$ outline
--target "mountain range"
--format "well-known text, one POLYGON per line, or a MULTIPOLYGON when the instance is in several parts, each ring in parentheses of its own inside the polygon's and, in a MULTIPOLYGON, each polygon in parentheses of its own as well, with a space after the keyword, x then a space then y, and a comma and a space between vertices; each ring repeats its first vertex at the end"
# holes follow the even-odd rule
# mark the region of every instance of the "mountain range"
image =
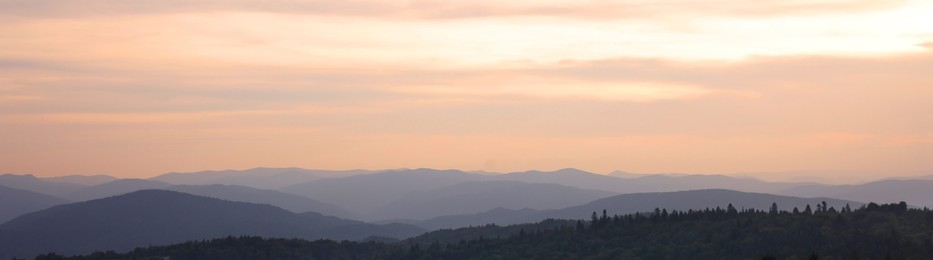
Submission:
POLYGON ((768 210, 772 203, 777 204, 779 210, 791 211, 795 207, 802 211, 808 206, 815 210, 816 205, 825 201, 827 206, 840 210, 847 205, 851 208, 856 208, 866 204, 862 202, 825 198, 806 198, 758 193, 753 193, 719 189, 624 194, 595 200, 584 204, 553 210, 515 209, 497 208, 486 212, 458 215, 443 216, 421 221, 403 221, 406 223, 419 226, 429 230, 475 226, 490 224, 505 225, 536 222, 548 219, 585 219, 590 217, 593 212, 601 212, 605 210, 610 214, 652 213, 655 209, 678 210, 682 211, 721 208, 725 209, 730 204, 738 210, 749 209, 768 210))
POLYGON ((88 253, 94 250, 112 250, 125 251, 139 246, 173 243, 196 239, 244 235, 312 239, 328 238, 358 240, 373 236, 403 238, 423 233, 422 229, 403 224, 377 225, 327 216, 315 213, 295 213, 270 205, 228 201, 166 190, 144 190, 107 198, 61 205, 24 215, 0 225, 0 258, 9 258, 15 256, 29 256, 49 252, 68 254, 88 253))
POLYGON ((57 205, 69 202, 57 197, 25 190, 13 188, 5 186, 0 186, 0 224, 23 214, 43 209, 57 205))
POLYGON ((345 177, 354 175, 371 173, 371 171, 361 170, 334 171, 322 170, 312 170, 297 168, 261 168, 243 170, 204 171, 187 173, 167 173, 149 179, 156 181, 179 185, 195 185, 218 184, 245 186, 261 189, 277 189, 292 185, 299 183, 303 183, 325 178, 340 177, 345 177))
POLYGON ((163 174, 149 179, 119 179, 106 175, 39 178, 32 175, 3 174, 0 179, 0 256, 33 254, 50 250, 71 254, 100 249, 123 250, 147 243, 166 243, 236 234, 304 238, 362 239, 370 238, 382 241, 408 237, 429 230, 477 226, 493 223, 503 225, 538 222, 547 219, 583 219, 603 210, 611 214, 652 212, 656 209, 682 210, 724 207, 766 209, 774 202, 781 210, 812 208, 825 201, 829 207, 840 209, 847 205, 855 209, 867 202, 886 203, 904 201, 916 207, 933 207, 933 182, 930 178, 894 179, 849 185, 773 182, 720 175, 648 175, 620 172, 604 175, 573 169, 505 173, 467 172, 457 170, 403 169, 380 171, 328 171, 291 168, 254 168, 256 169, 163 174))

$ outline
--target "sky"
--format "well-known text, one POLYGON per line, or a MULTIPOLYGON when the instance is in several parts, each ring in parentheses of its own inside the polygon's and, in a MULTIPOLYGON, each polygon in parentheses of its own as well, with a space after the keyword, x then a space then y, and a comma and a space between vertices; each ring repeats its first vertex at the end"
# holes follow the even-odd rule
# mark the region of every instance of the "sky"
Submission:
POLYGON ((447 1, 145 0, 0 0, 0 172, 56 176, 74 174, 106 174, 122 177, 148 177, 167 172, 287 166, 320 169, 430 168, 496 171, 550 170, 571 167, 602 173, 618 170, 642 173, 725 173, 772 179, 807 177, 844 181, 933 174, 933 15, 933 1, 895 0, 740 0, 447 1))

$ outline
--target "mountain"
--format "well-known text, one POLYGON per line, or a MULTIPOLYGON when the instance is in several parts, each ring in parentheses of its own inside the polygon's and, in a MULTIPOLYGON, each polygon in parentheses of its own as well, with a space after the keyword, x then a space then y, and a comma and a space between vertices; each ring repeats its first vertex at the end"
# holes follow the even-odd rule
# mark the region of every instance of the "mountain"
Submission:
POLYGON ((779 192, 781 194, 806 197, 830 197, 861 201, 868 201, 882 203, 888 203, 904 201, 912 205, 922 207, 933 207, 933 180, 917 179, 919 180, 884 180, 855 185, 804 185, 786 189, 779 192))
POLYGON ((725 189, 749 192, 755 192, 772 193, 801 184, 795 183, 769 182, 756 179, 734 177, 723 175, 661 175, 649 175, 632 179, 633 183, 637 183, 637 187, 629 187, 630 190, 636 190, 639 192, 652 192, 679 191, 703 189, 725 189))
POLYGON ((551 172, 533 171, 519 172, 511 173, 495 176, 495 180, 517 181, 531 183, 546 183, 566 185, 584 189, 600 190, 624 193, 633 192, 635 191, 629 191, 627 187, 635 185, 624 179, 598 174, 588 172, 571 168, 551 172))
POLYGON ((161 189, 171 186, 171 184, 157 181, 138 179, 119 179, 119 180, 80 189, 70 193, 65 197, 77 201, 82 201, 102 198, 120 195, 141 190, 150 189, 161 189))
POLYGON ((294 212, 306 212, 310 211, 330 216, 334 216, 344 218, 356 218, 351 213, 337 206, 321 202, 302 196, 271 190, 265 190, 242 186, 213 184, 214 185, 174 185, 163 189, 175 191, 201 196, 227 200, 263 204, 267 204, 282 208, 294 212))
POLYGON ((488 211, 499 207, 510 208, 556 209, 583 204, 597 199, 612 196, 616 193, 594 190, 587 190, 563 185, 542 183, 529 183, 510 181, 472 181, 433 189, 408 193, 376 210, 371 213, 371 217, 386 219, 427 219, 440 216, 472 213, 488 211))
POLYGON ((26 213, 48 208, 57 205, 67 203, 66 200, 48 195, 25 190, 8 187, 0 185, 0 224, 26 213))
POLYGON ((296 168, 253 168, 255 169, 241 170, 206 171, 187 173, 169 173, 154 177, 149 179, 178 185, 196 185, 219 184, 245 186, 262 189, 278 189, 283 187, 330 177, 342 177, 370 173, 369 171, 361 170, 337 171, 315 170, 311 170, 296 168))
POLYGON ((103 184, 89 187, 70 193, 67 197, 80 201, 109 197, 147 189, 159 189, 172 190, 201 196, 212 197, 226 200, 235 201, 268 204, 295 212, 315 211, 327 215, 348 218, 353 218, 357 217, 341 207, 297 195, 271 190, 265 190, 242 186, 224 185, 173 185, 158 181, 139 179, 122 179, 103 184))
POLYGON ((411 192, 435 189, 469 181, 482 180, 488 176, 467 173, 455 170, 416 169, 412 170, 395 170, 363 175, 356 175, 347 177, 322 179, 286 187, 279 190, 307 197, 330 204, 338 205, 352 212, 363 215, 365 220, 373 220, 377 219, 367 215, 373 211, 411 192))
POLYGON ((630 178, 634 178, 646 176, 648 174, 641 174, 628 172, 620 171, 617 170, 610 173, 607 175, 610 176, 620 178, 626 178, 626 179, 630 178))
POLYGON ((707 189, 705 190, 697 190, 673 192, 644 193, 626 194, 596 200, 587 204, 554 211, 550 211, 538 216, 539 219, 551 218, 572 219, 588 218, 592 212, 600 212, 605 209, 611 214, 626 214, 638 212, 652 212, 657 208, 672 210, 681 210, 713 208, 726 208, 728 204, 732 204, 736 209, 750 208, 766 210, 775 202, 779 209, 789 211, 796 206, 802 211, 809 204, 814 211, 816 204, 826 200, 828 207, 834 207, 838 210, 848 204, 852 207, 859 207, 865 203, 827 198, 805 198, 758 193, 753 193, 719 189, 707 189))
POLYGON ((593 212, 600 212, 605 209, 611 214, 629 214, 637 212, 653 212, 656 207, 671 210, 698 210, 708 208, 726 208, 730 203, 738 209, 749 208, 764 210, 768 209, 772 203, 776 203, 780 210, 790 211, 795 207, 802 211, 808 204, 815 211, 816 204, 826 200, 828 207, 834 207, 838 210, 848 204, 853 208, 859 207, 865 203, 860 202, 823 198, 805 198, 757 193, 752 193, 718 189, 700 190, 669 192, 624 194, 596 200, 586 204, 555 210, 532 210, 528 209, 516 210, 496 209, 482 213, 444 216, 424 221, 409 221, 403 222, 427 228, 456 228, 488 224, 507 225, 536 222, 548 219, 580 219, 589 218, 593 212))
POLYGON ((28 257, 52 251, 63 254, 87 253, 94 250, 108 250, 125 251, 140 246, 166 244, 234 235, 313 239, 327 238, 357 240, 372 236, 381 236, 401 238, 421 233, 422 229, 404 225, 381 226, 310 213, 298 214, 269 205, 227 201, 165 190, 145 190, 118 196, 83 202, 62 205, 24 215, 0 225, 0 258, 9 258, 13 256, 28 257))
POLYGON ((117 180, 118 178, 112 176, 106 175, 70 175, 66 176, 50 177, 41 178, 41 180, 58 183, 70 183, 82 185, 87 186, 91 186, 98 185, 117 180))
POLYGON ((122 254, 110 252, 64 258, 59 255, 41 255, 40 259, 214 259, 237 260, 268 259, 929 259, 933 252, 930 239, 933 228, 928 222, 933 211, 909 209, 907 204, 871 205, 863 209, 841 212, 821 211, 810 214, 783 212, 776 214, 760 211, 705 211, 683 212, 655 215, 620 215, 601 217, 591 221, 553 220, 510 226, 483 225, 468 228, 437 230, 397 243, 381 243, 354 241, 307 240, 257 237, 227 237, 208 240, 196 240, 174 245, 142 247, 122 254))
POLYGON ((0 175, 0 185, 8 187, 11 187, 59 197, 64 197, 69 193, 88 186, 72 183, 51 182, 42 180, 30 174, 23 175, 9 174, 0 175))
POLYGON ((643 175, 620 172, 615 172, 609 175, 596 174, 576 169, 569 168, 551 172, 533 171, 510 173, 493 177, 497 180, 506 180, 536 183, 550 183, 566 185, 580 188, 610 191, 622 193, 664 192, 703 189, 726 189, 750 192, 759 192, 772 193, 802 184, 796 183, 770 182, 749 178, 741 178, 722 175, 650 174, 643 175))

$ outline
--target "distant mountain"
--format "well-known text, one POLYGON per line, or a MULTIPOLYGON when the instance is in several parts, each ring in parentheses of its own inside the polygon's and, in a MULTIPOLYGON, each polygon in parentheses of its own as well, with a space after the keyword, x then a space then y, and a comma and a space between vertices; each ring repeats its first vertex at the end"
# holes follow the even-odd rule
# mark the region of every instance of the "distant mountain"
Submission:
POLYGON ((26 213, 48 208, 57 205, 69 202, 64 199, 26 190, 18 189, 0 185, 0 224, 26 213))
POLYGON ((722 175, 693 175, 647 174, 643 175, 620 172, 615 172, 610 175, 604 175, 592 173, 576 169, 569 168, 551 172, 532 171, 511 173, 497 176, 493 179, 500 180, 506 180, 536 183, 550 183, 566 185, 580 188, 610 191, 622 193, 664 192, 703 189, 726 189, 750 192, 762 192, 771 193, 786 189, 794 186, 801 185, 800 183, 792 183, 770 182, 749 178, 741 178, 722 175))
POLYGON ((546 212, 538 217, 542 219, 549 218, 574 219, 588 218, 592 212, 600 212, 605 209, 611 214, 626 214, 638 212, 652 212, 656 208, 671 210, 681 210, 713 208, 726 208, 728 204, 732 204, 736 209, 750 208, 766 210, 775 202, 779 209, 789 211, 796 207, 802 211, 809 204, 814 211, 817 203, 825 201, 829 207, 834 207, 838 210, 848 204, 852 207, 858 207, 864 204, 860 202, 826 198, 805 198, 759 193, 753 193, 719 189, 701 190, 669 192, 625 194, 597 200, 584 205, 546 212))
POLYGON ((70 183, 82 185, 87 186, 91 186, 98 185, 117 180, 118 178, 112 176, 106 175, 70 175, 66 176, 50 177, 41 178, 39 179, 50 182, 63 183, 70 183))
POLYGON ((172 185, 164 182, 140 179, 120 179, 118 180, 102 184, 88 187, 77 190, 66 195, 65 197, 77 201, 83 201, 120 195, 141 190, 150 189, 163 189, 172 185))
POLYGON ((494 180, 501 180, 516 181, 532 183, 545 183, 558 184, 576 187, 586 189, 610 191, 622 193, 634 192, 636 191, 629 191, 627 187, 636 185, 629 183, 629 180, 593 173, 571 168, 550 172, 536 171, 516 172, 495 176, 494 180))
POLYGON ((95 250, 110 250, 125 251, 140 246, 165 244, 235 235, 314 239, 324 238, 357 240, 372 236, 403 238, 421 233, 421 229, 405 225, 381 226, 310 213, 296 214, 274 206, 241 202, 233 202, 165 190, 145 190, 119 196, 58 206, 21 216, 0 226, 0 258, 21 257, 31 257, 39 253, 54 252, 65 254, 86 253, 95 250))
POLYGON ((154 189, 172 190, 197 195, 235 201, 268 204, 295 212, 303 212, 312 211, 331 216, 346 218, 356 218, 359 217, 338 206, 318 201, 302 196, 271 190, 258 189, 244 186, 226 185, 173 185, 163 182, 140 179, 121 179, 107 183, 89 187, 70 193, 67 197, 79 201, 96 199, 125 194, 141 190, 154 189))
POLYGON ((345 177, 354 175, 370 173, 370 171, 360 170, 337 171, 317 170, 311 170, 296 168, 253 168, 255 169, 241 170, 206 171, 187 173, 168 173, 149 179, 179 185, 202 185, 215 184, 236 185, 264 189, 278 189, 283 187, 330 177, 345 177))
POLYGON ((582 189, 563 185, 543 183, 530 183, 511 181, 472 181, 423 191, 415 191, 407 194, 386 204, 377 210, 372 211, 371 217, 385 219, 427 219, 440 216, 484 212, 500 207, 509 208, 556 209, 587 203, 597 199, 617 195, 612 192, 582 189))
POLYGON ((613 177, 622 178, 634 178, 646 176, 648 174, 643 174, 633 173, 621 171, 614 171, 608 174, 608 175, 613 177))
POLYGON ((724 175, 682 175, 678 176, 670 175, 648 175, 631 180, 638 185, 635 187, 628 187, 632 190, 638 190, 638 192, 652 192, 679 191, 703 189, 725 189, 749 192, 755 192, 772 193, 801 184, 797 183, 768 182, 756 179, 748 178, 733 177, 724 175))
POLYGON ((213 184, 214 185, 176 185, 164 188, 164 189, 202 196, 222 199, 232 201, 236 201, 263 204, 268 204, 298 213, 310 211, 330 216, 334 216, 344 218, 358 218, 347 211, 338 206, 321 202, 302 196, 271 190, 265 190, 242 186, 213 184))
POLYGON ((283 191, 308 197, 323 202, 340 206, 355 213, 363 215, 365 220, 377 220, 367 214, 411 192, 430 190, 470 181, 483 180, 489 176, 465 173, 461 171, 452 170, 415 169, 413 170, 394 170, 371 174, 348 176, 350 177, 322 179, 279 189, 283 191))
POLYGON ((8 187, 16 188, 59 197, 63 197, 69 193, 88 186, 72 183, 66 183, 45 181, 35 177, 35 176, 28 174, 24 175, 8 174, 0 175, 0 185, 8 187))
MULTIPOLYGON (((459 203, 441 203, 443 194, 456 192, 445 190, 445 187, 476 181, 505 181, 541 184, 555 184, 590 190, 599 190, 623 194, 632 193, 680 191, 702 189, 727 189, 748 192, 774 192, 801 184, 760 181, 756 179, 731 177, 722 175, 641 175, 622 178, 592 173, 570 168, 551 172, 531 171, 494 175, 468 173, 455 170, 442 170, 424 169, 387 171, 371 174, 317 180, 282 188, 283 191, 304 196, 330 204, 338 205, 352 212, 362 215, 364 220, 370 221, 395 218, 407 216, 412 217, 431 218, 447 213, 473 214, 498 207, 511 208, 546 208, 560 202, 553 202, 526 200, 522 206, 503 199, 496 200, 484 199, 493 203, 478 203, 467 198, 479 199, 483 194, 464 189, 462 194, 470 193, 474 197, 454 196, 446 199, 452 201, 459 198, 459 203), (437 200, 438 207, 417 206, 437 200), (435 190, 437 193, 415 193, 435 190), (539 202, 534 207, 526 203, 539 202)), ((510 193, 500 198, 512 197, 519 193, 510 193)))
POLYGON ((596 200, 586 204, 555 210, 510 210, 500 209, 474 214, 444 216, 424 221, 407 221, 407 223, 427 228, 455 228, 488 224, 507 225, 537 222, 547 219, 582 219, 589 218, 593 212, 600 212, 605 209, 611 214, 628 214, 638 212, 653 212, 656 207, 669 210, 698 210, 708 208, 726 208, 730 203, 738 209, 751 208, 766 210, 770 207, 772 203, 776 203, 779 209, 790 211, 795 207, 802 211, 808 204, 815 211, 816 204, 826 200, 828 207, 835 207, 838 211, 848 203, 853 209, 865 204, 861 202, 824 198, 805 198, 757 193, 752 193, 718 189, 671 192, 624 194, 596 200))
POLYGON ((904 201, 912 205, 922 207, 933 207, 933 180, 918 179, 914 180, 884 180, 855 185, 804 185, 786 189, 779 192, 781 194, 805 197, 830 197, 870 202, 889 203, 904 201))

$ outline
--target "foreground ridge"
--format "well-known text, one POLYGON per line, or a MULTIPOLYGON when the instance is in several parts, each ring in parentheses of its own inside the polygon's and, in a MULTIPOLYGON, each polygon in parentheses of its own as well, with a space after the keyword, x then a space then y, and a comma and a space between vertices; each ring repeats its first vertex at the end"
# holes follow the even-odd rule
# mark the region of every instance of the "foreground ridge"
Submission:
POLYGON ((733 207, 700 210, 676 211, 657 209, 653 212, 610 216, 604 210, 601 215, 594 211, 590 220, 548 220, 537 223, 501 227, 493 225, 436 231, 405 241, 394 243, 287 239, 251 237, 228 237, 210 240, 193 241, 174 245, 139 248, 126 253, 100 252, 82 256, 65 257, 55 254, 40 255, 35 259, 142 259, 168 257, 172 259, 493 259, 564 259, 575 258, 598 259, 811 259, 924 259, 933 253, 933 212, 928 209, 910 209, 905 202, 894 204, 870 204, 854 210, 847 207, 837 209, 817 204, 815 210, 810 207, 781 212, 774 203, 769 211, 739 210, 733 207))

